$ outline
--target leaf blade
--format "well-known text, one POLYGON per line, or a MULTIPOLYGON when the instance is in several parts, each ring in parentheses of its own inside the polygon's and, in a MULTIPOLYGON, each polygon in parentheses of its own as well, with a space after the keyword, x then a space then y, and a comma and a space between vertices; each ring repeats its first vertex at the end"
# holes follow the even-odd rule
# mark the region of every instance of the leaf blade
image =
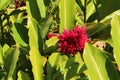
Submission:
POLYGON ((90 80, 94 80, 94 78, 96 78, 96 80, 116 80, 114 79, 119 80, 120 80, 119 76, 118 75, 118 74, 113 66, 113 65, 106 55, 105 56, 105 52, 103 52, 87 43, 85 47, 84 54, 84 58, 86 65, 88 69, 88 75, 90 79, 90 80), (94 72, 94 76, 93 74, 94 72), (96 77, 94 77, 95 75, 96 77))
POLYGON ((112 20, 111 23, 112 27, 111 32, 113 42, 113 46, 114 50, 113 48, 114 54, 114 56, 119 68, 120 68, 120 54, 119 56, 120 43, 119 38, 120 40, 120 36, 117 35, 120 35, 120 16, 119 15, 115 15, 112 20))
POLYGON ((8 6, 12 1, 13 0, 0 0, 0 10, 1 10, 8 6))
POLYGON ((8 79, 16 79, 16 69, 17 63, 20 53, 19 49, 15 48, 17 49, 11 48, 10 48, 5 52, 4 56, 3 60, 4 58, 4 66, 7 73, 8 73, 7 76, 8 79))
POLYGON ((42 34, 41 30, 42 31, 40 28, 40 26, 34 18, 30 18, 30 16, 28 20, 30 21, 28 21, 29 33, 28 31, 29 38, 29 42, 30 46, 33 46, 37 48, 35 49, 38 49, 42 54, 43 48, 43 41, 41 33, 42 34))
POLYGON ((0 66, 4 64, 3 59, 3 49, 0 43, 0 66))
POLYGON ((64 29, 68 29, 69 30, 73 29, 74 25, 75 18, 74 13, 75 15, 75 0, 60 0, 59 6, 60 12, 59 17, 60 15, 60 33, 62 33, 64 29))
POLYGON ((32 65, 32 69, 34 77, 35 80, 44 80, 43 73, 43 59, 42 61, 43 58, 40 54, 38 50, 34 47, 31 47, 30 51, 29 55, 30 53, 30 60, 32 65))
POLYGON ((16 80, 30 80, 29 76, 25 73, 23 71, 19 71, 18 74, 18 79, 16 80))
POLYGON ((37 4, 40 11, 41 16, 42 18, 46 17, 46 8, 44 2, 44 0, 37 0, 37 4))

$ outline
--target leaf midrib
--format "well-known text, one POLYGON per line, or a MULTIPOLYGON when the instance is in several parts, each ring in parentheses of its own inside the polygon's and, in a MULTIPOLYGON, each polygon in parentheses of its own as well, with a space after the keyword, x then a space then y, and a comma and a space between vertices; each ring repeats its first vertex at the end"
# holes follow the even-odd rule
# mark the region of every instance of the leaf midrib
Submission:
MULTIPOLYGON (((98 67, 96 62, 95 61, 93 56, 91 55, 90 55, 92 62, 93 60, 94 67, 95 67, 100 79, 100 80, 104 80, 103 76, 102 76, 101 72, 98 67)), ((92 50, 88 50, 90 51, 92 50)), ((92 53, 93 52, 91 52, 91 53, 92 53)))

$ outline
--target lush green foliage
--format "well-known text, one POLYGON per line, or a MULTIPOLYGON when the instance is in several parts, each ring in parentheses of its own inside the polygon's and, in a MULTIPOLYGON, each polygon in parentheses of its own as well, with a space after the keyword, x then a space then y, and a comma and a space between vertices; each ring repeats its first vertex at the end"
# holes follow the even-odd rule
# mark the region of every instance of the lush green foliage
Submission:
POLYGON ((27 4, 26 5, 15 8, 16 4, 14 4, 14 0, 0 0, 0 79, 3 80, 120 80, 120 51, 119 53, 120 46, 120 10, 120 1, 118 0, 20 0, 18 6, 23 1, 27 4), (85 26, 87 33, 89 37, 89 42, 86 44, 83 52, 76 52, 75 55, 70 55, 64 54, 59 50, 58 45, 58 39, 56 36, 49 38, 46 36, 51 33, 61 34, 64 29, 72 30, 75 25, 85 26))

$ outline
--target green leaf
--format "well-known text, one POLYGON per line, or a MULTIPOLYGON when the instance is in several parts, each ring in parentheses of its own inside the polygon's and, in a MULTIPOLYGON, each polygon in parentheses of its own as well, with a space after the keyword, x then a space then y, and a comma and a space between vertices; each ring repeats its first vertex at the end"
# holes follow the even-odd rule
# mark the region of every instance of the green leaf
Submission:
POLYGON ((86 64, 88 71, 88 76, 90 80, 95 80, 93 79, 100 80, 120 80, 120 78, 112 63, 109 59, 105 54, 105 52, 103 52, 100 50, 87 43, 85 46, 85 49, 83 54, 84 58, 84 60, 86 64))
POLYGON ((112 13, 108 15, 99 22, 109 25, 111 24, 111 20, 114 16, 116 14, 120 15, 118 14, 120 14, 120 10, 117 10, 112 13))
POLYGON ((110 37, 110 26, 106 25, 102 23, 89 23, 85 25, 87 26, 87 32, 90 37, 94 39, 94 38, 101 39, 106 39, 110 37))
POLYGON ((77 62, 81 64, 83 64, 84 63, 80 52, 77 52, 75 55, 75 62, 77 62))
POLYGON ((29 32, 28 31, 29 38, 29 42, 30 46, 33 46, 37 49, 42 53, 43 49, 43 43, 42 34, 41 36, 42 32, 42 29, 41 31, 40 26, 34 18, 30 18, 29 16, 28 22, 29 32))
POLYGON ((16 79, 16 69, 17 63, 20 53, 19 49, 15 48, 17 49, 11 48, 9 48, 4 54, 3 60, 4 58, 4 63, 5 71, 8 73, 7 76, 8 79, 16 79))
POLYGON ((47 47, 54 46, 55 46, 58 41, 58 38, 57 37, 53 37, 48 40, 46 42, 47 47))
POLYGON ((40 26, 34 18, 29 17, 28 20, 29 33, 28 31, 29 37, 30 51, 29 55, 30 53, 30 60, 32 65, 32 69, 34 77, 35 80, 43 80, 44 79, 43 74, 43 56, 42 58, 41 53, 43 50, 43 39, 42 38, 40 26))
POLYGON ((43 72, 44 74, 43 67, 43 58, 40 54, 37 48, 33 46, 30 46, 30 54, 29 52, 30 56, 30 60, 32 65, 32 69, 34 77, 34 80, 44 80, 43 72))
POLYGON ((28 44, 28 30, 25 26, 20 23, 14 23, 14 26, 12 28, 13 36, 17 44, 24 45, 22 46, 27 46, 28 44))
POLYGON ((40 26, 42 26, 42 38, 45 39, 47 34, 48 34, 50 27, 52 23, 53 17, 50 16, 47 20, 41 22, 44 22, 41 24, 44 24, 40 26))
POLYGON ((32 17, 37 21, 38 21, 42 18, 41 17, 40 11, 37 4, 37 0, 26 0, 26 3, 27 9, 26 9, 29 16, 32 17))
POLYGON ((0 66, 3 65, 4 61, 3 63, 3 50, 1 44, 0 45, 0 66))
POLYGON ((120 47, 120 39, 119 41, 120 37, 119 34, 120 36, 120 15, 115 15, 112 20, 111 23, 112 27, 111 32, 113 43, 113 47, 114 51, 113 49, 114 53, 114 56, 120 70, 120 55, 119 51, 120 47))
POLYGON ((112 38, 109 38, 104 41, 109 44, 113 47, 113 42, 112 38))
POLYGON ((66 76, 66 80, 70 80, 70 79, 78 74, 77 71, 80 66, 80 65, 76 63, 77 64, 74 63, 70 66, 69 66, 66 76))
POLYGON ((45 53, 43 54, 51 54, 51 53, 56 51, 58 48, 58 43, 57 45, 58 39, 57 37, 53 37, 48 40, 47 39, 45 44, 46 44, 45 48, 43 52, 45 53))
POLYGON ((0 0, 0 10, 1 10, 8 6, 13 0, 0 0))
POLYGON ((26 2, 28 15, 29 15, 35 19, 36 21, 40 21, 41 17, 43 18, 46 17, 46 8, 44 4, 44 0, 27 0, 26 2))
POLYGON ((14 23, 16 30, 19 34, 23 41, 27 44, 28 44, 28 38, 29 40, 28 35, 28 30, 25 26, 20 23, 14 23))
MULTIPOLYGON (((76 9, 77 15, 76 13, 75 20, 77 21, 76 24, 76 25, 79 24, 84 24, 84 14, 80 6, 82 4, 78 2, 76 4, 76 9), (82 16, 79 16, 80 15, 82 16)), ((75 1, 79 1, 81 0, 77 0, 75 1)))
POLYGON ((115 1, 111 0, 94 0, 97 6, 98 13, 101 19, 102 19, 113 12, 119 9, 120 9, 120 4, 119 6, 120 2, 119 0, 113 0, 115 1))
POLYGON ((18 74, 18 79, 16 80, 30 80, 29 76, 24 72, 23 71, 19 71, 18 74))
POLYGON ((68 57, 65 55, 61 55, 61 53, 57 52, 53 52, 55 53, 52 53, 48 60, 47 65, 47 69, 46 67, 47 71, 47 73, 50 75, 47 75, 47 79, 45 80, 54 80, 58 79, 58 75, 59 76, 59 80, 65 80, 66 78, 67 69, 65 68, 67 60, 68 60, 68 57), (54 75, 53 76, 53 74, 54 74, 54 75))
POLYGON ((9 49, 10 48, 6 43, 3 47, 3 57, 5 52, 5 51, 9 49))
POLYGON ((37 0, 37 4, 40 11, 41 16, 42 18, 46 17, 46 8, 44 2, 44 0, 37 0))
MULTIPOLYGON (((46 67, 48 75, 47 76, 47 80, 52 80, 52 77, 56 69, 57 64, 60 56, 60 53, 52 53, 52 54, 49 58, 47 63, 47 67, 46 67)), ((60 74, 60 72, 57 73, 60 74)))
POLYGON ((86 20, 93 14, 94 14, 96 10, 95 11, 95 6, 92 0, 90 0, 92 1, 88 3, 86 7, 86 20))
POLYGON ((60 0, 59 4, 59 8, 60 12, 59 11, 60 23, 60 33, 62 33, 64 29, 68 29, 69 30, 73 29, 75 21, 75 0, 60 0))

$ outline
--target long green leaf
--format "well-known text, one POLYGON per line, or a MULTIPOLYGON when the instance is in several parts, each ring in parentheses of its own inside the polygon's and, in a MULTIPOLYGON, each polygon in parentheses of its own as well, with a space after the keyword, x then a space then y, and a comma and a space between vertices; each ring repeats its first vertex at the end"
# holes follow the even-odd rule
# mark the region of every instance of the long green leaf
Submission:
POLYGON ((1 44, 0 45, 0 66, 3 65, 4 61, 3 63, 3 50, 1 44))
POLYGON ((93 14, 94 14, 95 11, 95 7, 93 1, 91 0, 91 3, 90 1, 88 5, 87 3, 86 10, 86 20, 93 14))
POLYGON ((44 0, 37 0, 37 4, 40 11, 41 16, 42 18, 46 17, 46 8, 44 2, 44 0))
MULTIPOLYGON (((51 74, 54 74, 54 70, 55 70, 60 56, 60 53, 53 53, 49 58, 48 60, 46 70, 47 68, 47 72, 49 75, 48 74, 46 80, 52 80, 53 75, 51 74)), ((60 73, 59 71, 58 74, 60 73)))
POLYGON ((75 20, 75 0, 60 0, 59 7, 60 13, 59 11, 60 21, 60 33, 62 33, 65 28, 69 30, 73 29, 75 20))
POLYGON ((51 17, 47 18, 47 20, 41 22, 43 22, 41 26, 42 26, 42 37, 43 39, 46 38, 47 33, 48 34, 50 27, 52 23, 53 17, 49 16, 51 17))
POLYGON ((115 59, 119 67, 120 70, 120 50, 119 52, 120 46, 120 39, 119 41, 120 37, 119 34, 120 36, 120 15, 115 15, 112 20, 111 23, 112 27, 111 32, 113 43, 114 53, 115 59))
POLYGON ((41 33, 42 34, 40 27, 40 26, 34 18, 30 18, 29 16, 28 22, 29 32, 28 31, 29 37, 29 42, 30 46, 33 46, 37 48, 35 49, 38 49, 42 54, 43 48, 43 41, 41 33))
POLYGON ((23 13, 20 13, 24 11, 23 9, 21 10, 13 11, 9 9, 8 12, 11 16, 10 15, 10 20, 13 25, 11 29, 12 29, 12 35, 17 45, 18 44, 19 44, 23 46, 28 46, 29 41, 27 40, 29 39, 28 36, 28 30, 22 22, 23 22, 24 18, 23 17, 23 13), (17 14, 18 14, 18 16, 13 16, 17 14))
POLYGON ((105 54, 105 52, 103 52, 98 49, 87 43, 85 47, 84 54, 84 60, 88 69, 88 76, 90 80, 120 80, 120 78, 115 69, 112 63, 109 59, 105 54))
POLYGON ((45 80, 57 80, 55 79, 61 80, 66 80, 67 69, 64 67, 66 67, 66 63, 68 59, 69 58, 65 55, 61 55, 61 53, 57 52, 53 53, 52 53, 48 60, 47 65, 47 69, 46 67, 47 71, 48 75, 47 74, 47 79, 45 80), (58 78, 59 75, 59 79, 58 78), (62 74, 62 75, 61 76, 61 74, 62 74))
POLYGON ((41 17, 40 11, 38 7, 37 2, 36 0, 27 0, 26 2, 27 8, 27 12, 30 17, 32 17, 37 21, 38 21, 42 18, 41 17))
POLYGON ((15 40, 17 45, 18 44, 23 45, 23 46, 27 46, 28 44, 28 29, 23 25, 19 23, 14 23, 14 26, 12 27, 13 37, 15 40))
POLYGON ((11 79, 16 79, 16 67, 17 63, 20 53, 20 51, 16 48, 17 49, 11 48, 9 48, 4 54, 4 59, 3 57, 4 61, 4 64, 5 70, 8 74, 7 75, 8 80, 11 79))
POLYGON ((8 6, 12 1, 13 0, 0 0, 0 10, 1 10, 8 6))
POLYGON ((34 77, 34 80, 44 80, 43 73, 43 58, 40 54, 37 48, 36 50, 36 47, 32 46, 31 46, 30 51, 30 60, 32 65, 32 69, 34 77))
POLYGON ((44 4, 44 0, 27 0, 26 2, 27 6, 27 10, 28 14, 29 15, 35 19, 35 20, 40 21, 41 17, 43 18, 46 17, 46 8, 44 4))
POLYGON ((34 18, 30 18, 30 16, 28 20, 29 34, 28 32, 29 36, 29 40, 30 48, 30 54, 29 52, 30 56, 30 60, 32 65, 32 69, 34 77, 35 80, 43 80, 43 57, 39 54, 42 54, 39 52, 42 52, 43 48, 43 42, 42 38, 41 31, 40 27, 36 20, 34 18))
POLYGON ((18 79, 16 80, 30 80, 29 76, 25 73, 23 71, 19 71, 18 74, 18 79))

